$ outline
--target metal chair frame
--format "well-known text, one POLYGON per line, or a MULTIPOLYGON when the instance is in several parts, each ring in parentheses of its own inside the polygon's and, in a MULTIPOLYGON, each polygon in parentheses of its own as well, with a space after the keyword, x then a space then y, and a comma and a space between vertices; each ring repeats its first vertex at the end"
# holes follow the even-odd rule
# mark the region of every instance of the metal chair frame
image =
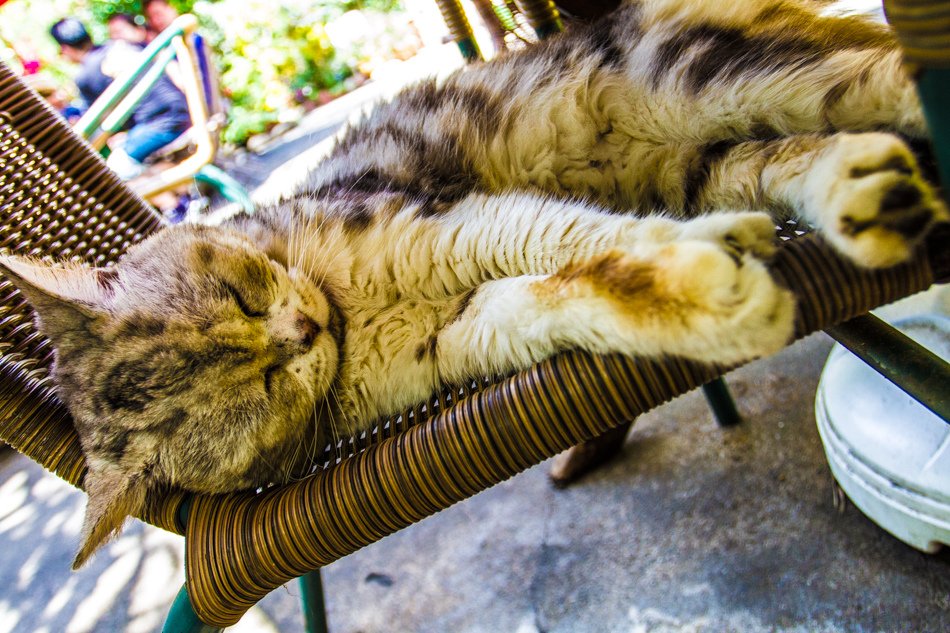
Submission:
POLYGON ((214 187, 226 199, 249 211, 253 210, 253 203, 242 185, 213 164, 218 150, 218 136, 226 115, 222 109, 216 83, 202 67, 207 61, 196 47, 195 34, 198 24, 196 16, 186 14, 178 17, 142 51, 134 67, 111 83, 104 93, 92 104, 75 125, 76 131, 98 149, 103 150, 109 137, 119 132, 171 63, 176 62, 180 71, 182 86, 192 121, 189 134, 195 150, 181 162, 133 186, 135 192, 146 199, 193 180, 204 182, 214 187))

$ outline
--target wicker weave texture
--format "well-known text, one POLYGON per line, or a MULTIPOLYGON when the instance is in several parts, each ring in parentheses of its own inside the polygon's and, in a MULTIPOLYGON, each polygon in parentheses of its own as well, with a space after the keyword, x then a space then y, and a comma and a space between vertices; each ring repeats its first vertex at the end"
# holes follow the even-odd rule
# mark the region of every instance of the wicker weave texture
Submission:
MULTIPOLYGON (((209 624, 228 627, 269 591, 295 577, 337 559, 497 483, 581 441, 589 439, 723 373, 724 369, 675 359, 653 360, 565 353, 459 400, 455 405, 306 480, 267 493, 195 498, 189 518, 186 545, 186 565, 190 595, 198 615, 209 624)), ((840 258, 816 238, 809 236, 786 243, 775 260, 774 273, 800 297, 797 336, 846 320, 876 306, 927 288, 934 278, 926 257, 887 271, 863 271, 840 258)))
MULTIPOLYGON (((0 63, 0 252, 79 260, 102 266, 117 259, 126 248, 160 226, 160 218, 105 167, 102 161, 43 100, 22 85, 9 68, 0 63)), ((75 485, 81 482, 85 463, 69 415, 53 393, 47 374, 53 355, 50 343, 35 330, 31 311, 9 281, 0 278, 0 438, 75 485)))
POLYGON ((894 29, 903 48, 906 61, 916 66, 928 68, 950 68, 950 0, 885 0, 884 4, 888 21, 894 29))

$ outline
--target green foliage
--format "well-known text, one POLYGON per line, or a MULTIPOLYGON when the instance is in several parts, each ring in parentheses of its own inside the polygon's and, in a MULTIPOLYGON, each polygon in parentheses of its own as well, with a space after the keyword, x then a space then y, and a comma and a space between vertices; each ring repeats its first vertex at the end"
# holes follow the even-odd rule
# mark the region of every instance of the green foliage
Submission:
POLYGON ((399 0, 279 0, 242 0, 240 12, 234 10, 234 3, 197 1, 192 10, 200 19, 202 32, 217 54, 222 89, 231 103, 228 126, 224 134, 225 142, 240 144, 252 135, 264 131, 274 124, 300 116, 302 106, 324 94, 335 95, 342 91, 342 82, 352 75, 360 60, 350 51, 343 55, 335 49, 324 26, 351 9, 391 11, 400 8, 399 0))
POLYGON ((100 24, 105 24, 109 17, 117 13, 124 13, 134 15, 141 14, 141 0, 90 0, 89 5, 89 9, 92 15, 94 22, 100 24))
POLYGON ((339 3, 344 11, 355 10, 361 10, 363 9, 380 12, 389 12, 399 10, 402 8, 400 0, 351 0, 339 3))
POLYGON ((272 124, 276 122, 278 118, 270 111, 252 109, 239 105, 233 105, 229 113, 229 122, 222 135, 224 142, 236 145, 244 143, 252 136, 267 131, 272 124))
POLYGON ((198 3, 194 10, 201 20, 203 34, 217 53, 221 84, 232 105, 224 139, 231 143, 242 143, 252 134, 264 131, 271 125, 294 114, 296 91, 308 86, 318 90, 331 87, 352 72, 345 61, 338 59, 323 27, 325 15, 318 3, 286 2, 274 8, 272 0, 245 0, 240 14, 223 4, 198 3))
MULTIPOLYGON (((143 0, 86 0, 95 23, 104 24, 110 16, 119 13, 123 13, 133 15, 142 15, 143 0)), ((191 13, 195 4, 195 0, 168 0, 169 5, 173 7, 180 13, 191 13)))

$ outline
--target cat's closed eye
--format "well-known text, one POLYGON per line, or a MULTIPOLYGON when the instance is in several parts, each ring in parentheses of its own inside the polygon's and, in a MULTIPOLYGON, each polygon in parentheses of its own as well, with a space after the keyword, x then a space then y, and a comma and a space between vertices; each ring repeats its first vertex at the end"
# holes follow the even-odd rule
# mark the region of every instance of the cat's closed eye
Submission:
POLYGON ((269 394, 271 393, 275 381, 279 376, 280 372, 285 368, 280 364, 274 364, 269 366, 265 369, 263 378, 265 391, 269 394))
POLYGON ((244 316, 250 319, 259 318, 266 317, 267 311, 258 309, 252 306, 252 303, 245 299, 241 292, 232 285, 226 282, 222 282, 222 286, 227 295, 230 297, 244 316))

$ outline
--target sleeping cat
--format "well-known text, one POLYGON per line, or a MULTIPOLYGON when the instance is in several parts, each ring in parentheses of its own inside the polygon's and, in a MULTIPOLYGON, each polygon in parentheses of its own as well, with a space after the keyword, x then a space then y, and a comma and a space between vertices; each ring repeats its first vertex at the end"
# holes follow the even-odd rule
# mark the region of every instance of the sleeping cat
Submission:
POLYGON ((684 0, 644 0, 627 4, 604 21, 454 75, 413 86, 348 131, 300 189, 273 205, 216 226, 179 225, 165 229, 132 249, 112 268, 57 267, 9 256, 1 267, 37 310, 39 327, 56 345, 55 381, 75 420, 90 469, 84 481, 90 499, 76 567, 143 505, 147 491, 158 482, 212 494, 284 481, 301 473, 329 441, 364 430, 375 420, 420 402, 437 387, 488 374, 506 374, 568 348, 642 355, 674 355, 729 364, 779 350, 792 336, 794 306, 790 294, 772 281, 763 262, 774 251, 774 215, 796 214, 820 229, 838 250, 866 267, 887 267, 906 260, 932 224, 948 218, 903 141, 882 129, 925 137, 923 115, 888 30, 858 18, 820 18, 812 6, 791 0, 751 1, 730 5, 684 0))

